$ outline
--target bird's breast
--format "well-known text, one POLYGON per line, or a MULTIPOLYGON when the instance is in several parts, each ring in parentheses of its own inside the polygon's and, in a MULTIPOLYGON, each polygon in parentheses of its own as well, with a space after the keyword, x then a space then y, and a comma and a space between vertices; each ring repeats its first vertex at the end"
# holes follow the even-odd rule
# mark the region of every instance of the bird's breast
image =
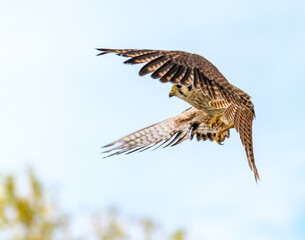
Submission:
POLYGON ((189 96, 188 97, 188 102, 194 107, 198 109, 206 112, 214 116, 223 113, 225 110, 225 108, 215 108, 210 105, 209 102, 213 100, 207 95, 205 94, 200 90, 196 90, 198 91, 191 91, 189 96))

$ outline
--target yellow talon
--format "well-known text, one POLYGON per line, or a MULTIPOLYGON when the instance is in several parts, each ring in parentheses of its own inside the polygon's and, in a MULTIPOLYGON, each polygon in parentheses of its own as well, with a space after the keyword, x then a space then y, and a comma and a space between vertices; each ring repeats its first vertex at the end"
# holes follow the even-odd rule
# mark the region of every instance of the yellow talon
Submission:
POLYGON ((233 121, 232 123, 231 123, 228 125, 224 127, 216 133, 215 138, 215 140, 218 144, 222 145, 222 143, 225 139, 225 135, 224 137, 223 133, 234 127, 233 121))
POLYGON ((221 132, 217 132, 215 137, 215 141, 220 145, 223 145, 221 143, 225 137, 222 133, 224 132, 219 131, 221 132))
POLYGON ((219 119, 221 118, 223 114, 221 112, 221 114, 214 116, 211 121, 209 125, 211 128, 214 128, 212 127, 218 123, 222 123, 223 122, 219 119))

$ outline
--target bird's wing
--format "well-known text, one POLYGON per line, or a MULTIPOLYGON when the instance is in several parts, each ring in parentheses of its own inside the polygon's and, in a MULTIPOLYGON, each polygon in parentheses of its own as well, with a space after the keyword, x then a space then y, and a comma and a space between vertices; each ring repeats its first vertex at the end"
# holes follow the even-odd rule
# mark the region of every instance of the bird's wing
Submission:
POLYGON ((101 55, 109 53, 115 53, 118 55, 131 58, 123 63, 132 64, 147 63, 141 69, 139 73, 142 76, 151 73, 152 78, 158 79, 162 82, 170 82, 176 84, 191 85, 197 89, 202 89, 203 93, 209 95, 214 100, 221 99, 225 99, 229 102, 233 102, 238 105, 242 106, 250 104, 251 106, 250 96, 243 91, 229 83, 226 79, 214 65, 206 59, 199 55, 181 51, 148 50, 146 49, 141 50, 131 49, 110 49, 101 48, 96 49, 102 52, 97 55, 101 55))
MULTIPOLYGON (((124 137, 105 146, 106 148, 111 147, 113 148, 105 151, 104 153, 114 152, 107 157, 124 153, 128 154, 137 151, 143 151, 155 146, 157 148, 163 145, 164 147, 176 145, 188 139, 192 139, 195 135, 198 141, 202 140, 204 141, 208 139, 213 141, 217 132, 223 126, 216 126, 212 128, 208 126, 213 116, 192 107, 176 116, 161 122, 137 131, 124 137)), ((229 137, 229 131, 224 133, 225 138, 222 141, 229 137)))

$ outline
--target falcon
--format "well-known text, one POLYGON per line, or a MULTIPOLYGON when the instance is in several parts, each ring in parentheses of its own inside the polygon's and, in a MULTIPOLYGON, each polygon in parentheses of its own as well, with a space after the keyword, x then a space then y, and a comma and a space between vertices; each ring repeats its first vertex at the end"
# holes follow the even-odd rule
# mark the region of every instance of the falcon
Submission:
POLYGON ((255 163, 253 150, 252 131, 252 123, 255 116, 254 106, 250 99, 251 98, 247 93, 231 84, 227 80, 214 65, 202 56, 182 51, 151 50, 145 49, 140 50, 136 49, 111 49, 99 48, 96 50, 101 51, 98 56, 110 53, 115 53, 120 56, 130 58, 123 63, 128 64, 135 64, 146 63, 139 71, 140 77, 150 73, 152 78, 158 79, 163 83, 171 82, 173 85, 170 92, 169 97, 175 96, 189 103, 192 107, 186 110, 179 115, 140 130, 126 136, 105 146, 106 148, 111 147, 106 153, 113 152, 107 157, 124 153, 128 154, 137 151, 143 151, 156 146, 156 148, 161 147, 174 146, 188 139, 192 140, 195 136, 198 141, 204 140, 216 141, 219 145, 230 136, 230 129, 233 128, 239 133, 242 144, 244 146, 249 166, 254 173, 255 180, 259 181, 259 175, 255 163))

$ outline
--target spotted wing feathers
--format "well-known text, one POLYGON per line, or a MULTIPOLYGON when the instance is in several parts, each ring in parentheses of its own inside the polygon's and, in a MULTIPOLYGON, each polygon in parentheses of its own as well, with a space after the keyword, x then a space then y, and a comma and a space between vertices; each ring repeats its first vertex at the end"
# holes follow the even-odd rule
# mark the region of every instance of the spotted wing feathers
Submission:
MULTIPOLYGON (((190 108, 179 115, 140 130, 126 136, 105 146, 104 148, 113 147, 103 153, 107 153, 113 152, 107 157, 124 153, 128 154, 137 151, 143 151, 153 147, 157 148, 161 146, 165 147, 170 146, 174 146, 188 139, 192 139, 196 136, 197 141, 203 140, 203 141, 207 140, 214 141, 217 132, 221 126, 217 126, 213 128, 208 127, 212 117, 208 114, 194 108, 190 108)), ((224 133, 225 138, 222 141, 229 137, 229 131, 224 133)))
POLYGON ((227 100, 222 99, 221 100, 217 100, 211 101, 210 100, 209 105, 217 109, 227 109, 231 104, 226 101, 227 100))
POLYGON ((142 68, 139 73, 142 76, 151 73, 153 78, 158 78, 162 82, 170 82, 175 84, 179 83, 187 86, 192 85, 197 89, 202 89, 203 92, 215 100, 220 99, 225 99, 229 102, 233 102, 238 105, 242 106, 247 105, 251 106, 250 96, 245 92, 229 83, 226 79, 214 65, 206 59, 199 55, 181 51, 148 50, 146 49, 141 50, 129 49, 110 49, 100 48, 96 50, 102 51, 97 55, 101 55, 109 53, 116 53, 121 56, 126 57, 131 57, 124 63, 131 64, 147 63, 142 68))

